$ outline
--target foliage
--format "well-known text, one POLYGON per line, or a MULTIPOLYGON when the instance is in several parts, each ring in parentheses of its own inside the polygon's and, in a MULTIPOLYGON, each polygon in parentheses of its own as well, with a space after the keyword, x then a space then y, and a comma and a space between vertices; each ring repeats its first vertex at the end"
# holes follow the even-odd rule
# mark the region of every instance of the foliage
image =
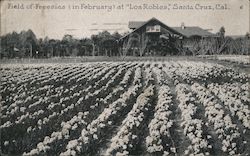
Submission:
POLYGON ((214 37, 201 38, 201 39, 193 41, 194 42, 189 43, 189 48, 190 52, 194 55, 209 55, 228 54, 238 54, 245 55, 249 54, 250 46, 250 40, 248 32, 245 36, 233 38, 228 36, 225 36, 225 28, 223 27, 221 27, 214 37))
POLYGON ((47 37, 38 39, 31 29, 27 31, 23 31, 19 33, 16 32, 10 33, 0 37, 1 41, 1 58, 5 57, 10 58, 25 58, 29 57, 36 58, 42 58, 60 56, 60 57, 69 56, 82 56, 103 55, 110 56, 116 55, 116 51, 118 50, 118 39, 122 36, 117 32, 111 34, 106 31, 101 32, 97 35, 93 35, 89 38, 76 39, 71 35, 67 34, 63 36, 62 40, 51 39, 47 37))
POLYGON ((234 39, 230 37, 225 36, 225 28, 221 27, 216 35, 217 36, 206 38, 198 38, 196 37, 187 39, 188 41, 176 39, 170 36, 166 37, 152 36, 142 36, 142 38, 135 36, 131 36, 128 41, 130 46, 122 50, 123 44, 125 43, 120 42, 120 38, 126 34, 120 34, 116 32, 112 34, 107 31, 100 32, 97 34, 93 35, 89 38, 84 38, 78 39, 68 34, 64 35, 61 40, 55 39, 51 39, 47 37, 38 39, 32 30, 22 31, 19 33, 13 32, 0 37, 1 42, 0 51, 0 58, 43 58, 54 57, 77 56, 125 56, 129 55, 134 56, 155 56, 178 55, 196 55, 219 54, 249 54, 250 44, 250 36, 248 32, 245 36, 234 39), (187 49, 184 44, 189 44, 187 49))

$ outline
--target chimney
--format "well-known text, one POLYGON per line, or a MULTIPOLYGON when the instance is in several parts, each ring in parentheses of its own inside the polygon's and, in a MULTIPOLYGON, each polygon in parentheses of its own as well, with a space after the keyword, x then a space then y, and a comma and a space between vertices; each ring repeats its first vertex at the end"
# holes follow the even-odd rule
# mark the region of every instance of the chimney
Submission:
POLYGON ((182 30, 186 28, 185 27, 184 22, 181 23, 181 28, 182 30))

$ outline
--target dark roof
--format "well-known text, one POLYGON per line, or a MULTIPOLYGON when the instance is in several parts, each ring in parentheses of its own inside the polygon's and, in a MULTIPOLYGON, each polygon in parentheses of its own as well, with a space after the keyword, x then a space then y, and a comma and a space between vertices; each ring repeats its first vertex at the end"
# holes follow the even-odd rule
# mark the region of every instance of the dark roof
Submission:
MULTIPOLYGON (((196 26, 191 27, 187 27, 185 26, 183 30, 182 27, 169 27, 171 28, 183 35, 187 37, 196 36, 208 37, 209 36, 214 36, 214 34, 208 31, 196 26)), ((145 22, 146 21, 130 21, 128 27, 131 29, 136 29, 142 26, 149 21, 145 22)), ((154 17, 153 19, 155 19, 154 17)))
POLYGON ((128 27, 131 29, 135 29, 145 24, 147 22, 143 21, 129 21, 128 27))
POLYGON ((182 27, 171 27, 174 29, 187 37, 196 36, 201 36, 205 37, 212 36, 215 34, 208 32, 208 31, 196 26, 192 27, 187 27, 185 26, 183 30, 182 27))

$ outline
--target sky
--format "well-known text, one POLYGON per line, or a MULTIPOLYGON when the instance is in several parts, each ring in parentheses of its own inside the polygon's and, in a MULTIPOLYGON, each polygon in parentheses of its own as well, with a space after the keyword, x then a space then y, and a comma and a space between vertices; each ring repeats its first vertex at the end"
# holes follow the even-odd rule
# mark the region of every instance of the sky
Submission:
POLYGON ((175 1, 171 0, 127 0, 125 1, 119 0, 50 0, 1 0, 1 35, 14 31, 18 32, 30 29, 36 34, 37 38, 43 38, 47 36, 50 38, 61 39, 65 34, 69 34, 76 38, 88 37, 103 30, 107 30, 111 32, 117 31, 121 33, 128 31, 128 21, 146 21, 154 17, 160 20, 167 25, 171 27, 180 26, 183 21, 186 26, 198 26, 205 29, 211 29, 211 32, 218 32, 221 26, 224 26, 226 31, 226 35, 244 35, 250 31, 250 9, 249 0, 212 0, 208 1, 204 0, 179 0, 175 1))

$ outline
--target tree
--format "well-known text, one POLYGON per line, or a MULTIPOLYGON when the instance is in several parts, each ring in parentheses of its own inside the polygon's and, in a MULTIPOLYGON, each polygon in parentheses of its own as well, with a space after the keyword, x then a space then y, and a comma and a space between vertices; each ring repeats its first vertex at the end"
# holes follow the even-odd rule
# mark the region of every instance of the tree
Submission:
POLYGON ((215 43, 212 47, 214 50, 213 50, 215 54, 219 54, 223 53, 223 49, 224 51, 226 47, 229 40, 227 39, 229 38, 225 38, 225 28, 222 26, 219 30, 218 34, 217 32, 218 37, 214 39, 215 43))
POLYGON ((55 49, 56 41, 53 39, 52 39, 48 41, 50 52, 50 54, 53 58, 55 55, 55 49))
POLYGON ((20 40, 20 35, 16 32, 14 30, 14 32, 6 34, 6 35, 1 37, 1 57, 5 57, 12 58, 19 56, 17 57, 23 57, 22 51, 19 49, 22 49, 22 46, 20 40))
POLYGON ((108 49, 109 45, 105 45, 110 43, 107 41, 110 40, 112 38, 110 33, 107 31, 102 31, 104 32, 100 32, 98 35, 99 41, 99 50, 101 50, 101 55, 109 56, 108 55, 108 49))
POLYGON ((29 29, 28 31, 22 31, 20 34, 20 41, 22 45, 22 47, 25 49, 26 56, 27 55, 29 55, 29 57, 33 57, 33 56, 35 52, 38 48, 38 42, 36 36, 33 32, 33 31, 29 29), (27 52, 26 49, 28 49, 29 53, 29 54, 26 53, 27 52))
POLYGON ((75 44, 75 40, 72 35, 67 34, 63 36, 62 41, 61 43, 63 48, 64 48, 62 55, 63 56, 70 56, 72 54, 72 50, 74 49, 75 44))
POLYGON ((98 47, 97 50, 97 55, 99 55, 99 49, 100 43, 100 39, 98 35, 93 35, 91 36, 92 44, 92 56, 94 56, 95 55, 96 47, 98 47))
POLYGON ((123 36, 117 32, 114 32, 112 35, 112 37, 116 40, 118 40, 123 36))
POLYGON ((91 37, 93 50, 92 48, 92 55, 93 57, 96 53, 97 51, 97 55, 102 55, 109 56, 114 55, 114 52, 118 51, 118 40, 120 39, 121 35, 117 32, 116 32, 112 34, 111 35, 108 31, 104 31, 99 33, 96 35, 92 35, 91 37))
POLYGON ((93 48, 93 44, 91 39, 87 38, 84 38, 79 41, 79 46, 78 44, 79 51, 78 56, 90 56, 92 52, 93 48))
POLYGON ((40 51, 39 54, 40 52, 40 56, 47 57, 49 56, 49 52, 48 54, 49 50, 49 39, 47 36, 43 39, 39 39, 38 43, 40 48, 39 47, 40 51))
POLYGON ((219 34, 221 38, 224 38, 225 36, 225 30, 224 26, 222 26, 219 31, 219 34))
POLYGON ((245 36, 247 39, 250 39, 250 33, 248 31, 245 36))

